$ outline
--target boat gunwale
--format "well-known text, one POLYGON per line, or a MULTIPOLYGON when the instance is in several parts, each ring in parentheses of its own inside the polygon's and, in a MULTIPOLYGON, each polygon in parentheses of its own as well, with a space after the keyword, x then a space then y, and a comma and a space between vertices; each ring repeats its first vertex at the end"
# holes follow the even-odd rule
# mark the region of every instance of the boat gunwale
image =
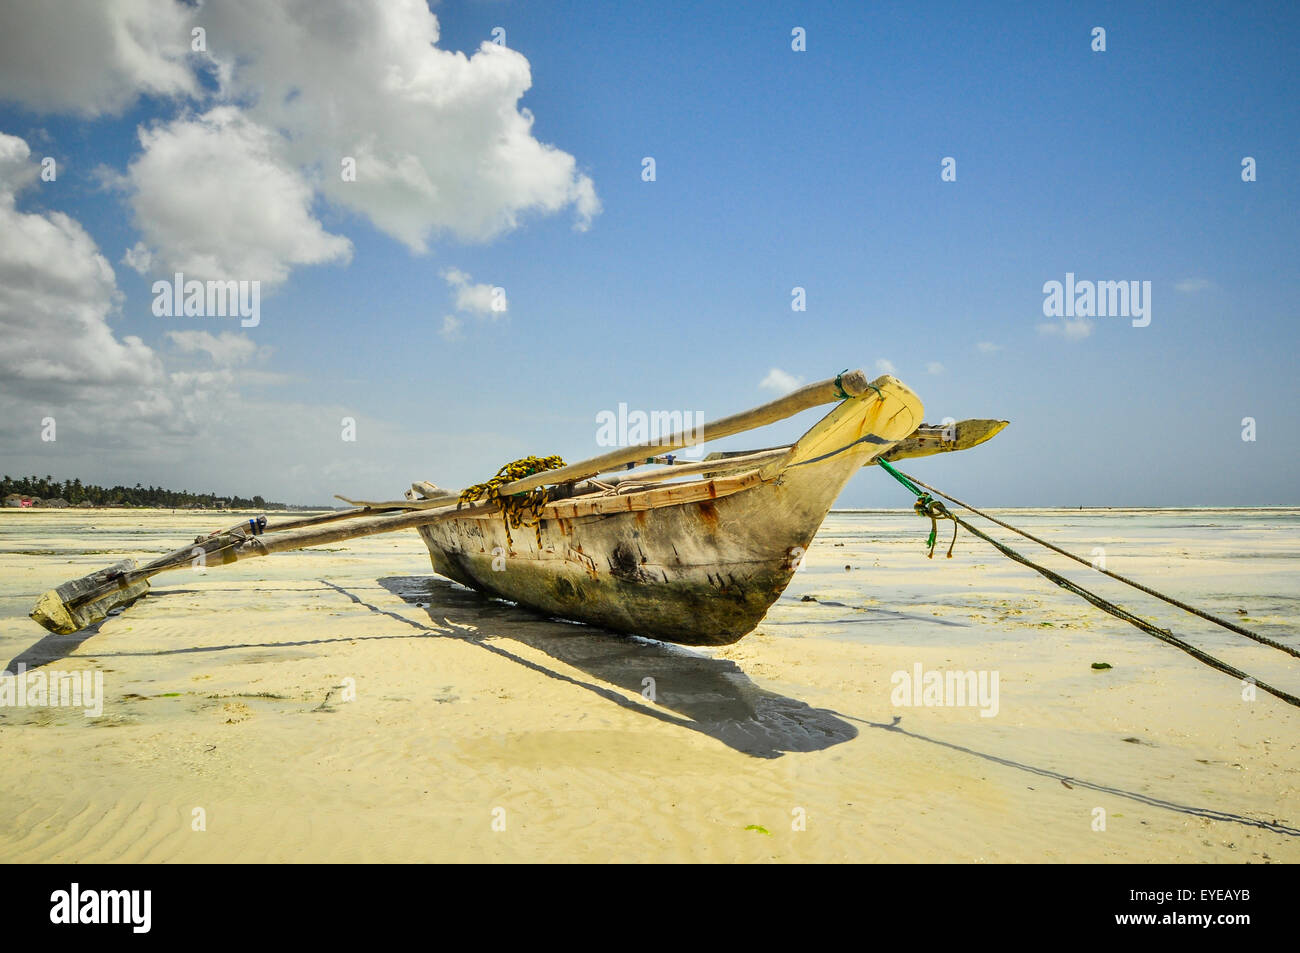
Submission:
MULTIPOLYGON (((775 477, 764 478, 760 469, 755 468, 734 476, 695 480, 687 482, 643 487, 621 493, 594 492, 547 503, 541 512, 540 519, 568 519, 646 511, 722 498, 753 489, 773 481, 775 477)), ((479 520, 499 518, 502 512, 500 506, 472 513, 466 512, 462 518, 479 520)))

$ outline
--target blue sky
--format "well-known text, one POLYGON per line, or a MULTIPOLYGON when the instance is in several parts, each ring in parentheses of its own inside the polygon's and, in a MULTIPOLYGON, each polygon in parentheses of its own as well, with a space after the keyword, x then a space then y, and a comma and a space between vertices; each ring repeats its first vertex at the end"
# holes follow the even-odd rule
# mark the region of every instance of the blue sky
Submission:
MULTIPOLYGON (((991 505, 1295 505, 1300 424, 1295 373, 1300 272, 1297 266, 1298 14, 1295 6, 923 4, 876 11, 831 4, 596 4, 477 2, 436 5, 440 49, 474 53, 498 25, 531 70, 531 88, 514 104, 533 113, 532 137, 573 157, 575 177, 588 177, 601 206, 584 231, 574 201, 557 210, 519 207, 516 226, 480 241, 434 224, 421 251, 364 207, 346 207, 317 189, 308 209, 323 231, 351 242, 350 258, 289 266, 287 278, 263 293, 261 325, 243 331, 231 319, 154 317, 149 284, 165 269, 135 273, 121 258, 146 232, 126 173, 143 148, 137 132, 231 102, 258 121, 251 84, 223 99, 200 64, 192 92, 134 96, 122 107, 77 108, 77 87, 53 106, 0 70, 0 131, 59 161, 59 179, 21 188, 16 209, 27 215, 65 214, 80 223, 113 269, 119 299, 105 320, 119 339, 137 335, 169 372, 213 373, 198 350, 179 352, 168 331, 243 333, 258 353, 223 370, 225 392, 173 427, 148 420, 154 447, 129 417, 79 427, 89 396, 12 375, 0 387, 11 406, 0 440, 3 469, 319 502, 332 493, 394 497, 414 478, 461 486, 524 454, 594 455, 597 412, 618 407, 699 411, 712 419, 776 396, 760 384, 774 368, 806 381, 885 365, 923 397, 929 418, 1004 417, 1013 424, 992 443, 971 452, 914 463, 914 473, 965 498, 991 505), (1095 317, 1086 336, 1068 336, 1042 311, 1044 281, 1081 279, 1150 281, 1151 325, 1137 329, 1125 317, 1095 317), (504 317, 456 311, 448 267, 508 293, 504 317), (43 406, 69 422, 53 445, 38 438, 43 406), (339 413, 358 418, 357 442, 339 441, 339 413), (448 313, 462 322, 454 340, 438 333, 448 313), (956 159, 957 181, 940 181, 940 160, 956 159), (1256 158, 1257 181, 1241 181, 1242 157, 1256 158), (792 287, 806 288, 807 311, 791 311, 792 287), (805 28, 807 51, 791 50, 791 28, 805 28), (1257 440, 1242 441, 1242 417, 1256 418, 1257 440), (1095 26, 1106 29, 1106 52, 1090 49, 1095 26), (656 181, 642 181, 645 156, 656 160, 656 181)), ((907 506, 902 491, 875 468, 854 477, 840 506, 907 506)), ((756 447, 799 434, 816 413, 749 438, 756 447)), ((336 172, 302 163, 306 181, 336 172)), ((446 119, 412 109, 411 124, 446 119)))

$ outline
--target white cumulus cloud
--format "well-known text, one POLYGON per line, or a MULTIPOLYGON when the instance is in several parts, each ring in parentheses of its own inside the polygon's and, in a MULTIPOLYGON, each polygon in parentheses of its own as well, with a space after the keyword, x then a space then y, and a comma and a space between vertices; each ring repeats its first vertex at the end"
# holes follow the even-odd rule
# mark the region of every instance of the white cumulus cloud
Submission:
POLYGON ((1039 332, 1051 336, 1059 336, 1069 340, 1080 340, 1089 336, 1094 328, 1093 322, 1085 318, 1076 318, 1053 322, 1040 323, 1037 327, 1039 332))
MULTIPOLYGON (((169 0, 63 1, 0 4, 0 97, 39 112, 69 112, 86 116, 119 113, 143 95, 174 99, 182 113, 140 131, 144 153, 129 164, 126 191, 153 267, 217 276, 281 281, 292 266, 347 261, 349 242, 324 230, 311 209, 318 198, 355 213, 418 253, 442 235, 466 242, 484 242, 517 228, 529 216, 571 212, 577 229, 586 229, 601 207, 594 184, 572 155, 535 137, 533 114, 519 102, 533 82, 530 63, 521 53, 487 41, 468 53, 440 48, 440 24, 424 0, 230 0, 192 5, 169 0), (205 29, 206 52, 191 51, 191 29, 205 29), (349 159, 356 176, 342 175, 349 159)), ((128 266, 145 267, 137 253, 128 266)))
POLYGON ((183 271, 187 278, 254 280, 275 284, 286 279, 291 265, 346 261, 351 255, 351 243, 344 237, 327 233, 311 213, 312 189, 302 174, 283 158, 281 141, 233 107, 218 107, 203 115, 139 130, 142 152, 129 164, 130 201, 137 223, 158 264, 167 271, 183 271))
POLYGON ((593 184, 571 155, 534 137, 532 113, 518 102, 532 84, 531 65, 521 53, 487 41, 470 54, 438 48, 440 24, 423 0, 235 0, 204 8, 199 18, 213 35, 229 37, 224 48, 212 47, 228 80, 223 94, 247 106, 250 116, 268 128, 285 131, 292 154, 299 163, 321 169, 320 187, 329 199, 370 219, 377 227, 420 252, 432 237, 445 232, 466 241, 484 241, 516 228, 524 215, 572 210, 577 228, 585 228, 601 208, 593 184), (345 156, 356 160, 355 181, 345 181, 340 168, 345 156))
MULTIPOLYGON (((251 339, 234 332, 212 333, 195 327, 172 332, 167 360, 136 337, 113 332, 121 297, 112 267, 80 224, 60 211, 29 213, 17 208, 16 196, 35 179, 29 146, 19 137, 0 134, 0 391, 0 454, 32 471, 64 478, 95 476, 97 483, 163 482, 175 488, 264 495, 285 500, 327 501, 333 491, 369 488, 370 495, 391 493, 395 464, 414 446, 440 445, 450 457, 452 447, 464 444, 469 435, 413 434, 358 413, 356 407, 265 400, 240 388, 284 382, 276 376, 233 367, 254 355, 251 339), (338 439, 340 418, 355 415, 367 449, 359 455, 338 439), (47 416, 55 419, 58 439, 47 443, 38 438, 47 416), (188 356, 207 354, 215 366, 184 367, 188 356), (249 469, 248 453, 256 454, 260 466, 249 469)), ((503 458, 510 449, 503 444, 493 450, 503 458)))
POLYGON ((170 331, 166 335, 180 351, 185 353, 202 352, 207 353, 216 365, 225 366, 245 363, 258 353, 258 347, 250 337, 240 333, 227 331, 214 335, 210 332, 198 330, 170 331))
POLYGON ((87 117, 119 113, 145 94, 163 97, 191 96, 199 93, 199 85, 189 64, 192 9, 171 0, 64 0, 50 4, 36 0, 13 0, 0 5, 0 97, 42 112, 72 113, 87 117))
POLYGON ((454 293, 456 311, 472 314, 478 317, 488 317, 497 318, 508 311, 508 300, 502 288, 485 283, 475 283, 470 275, 455 267, 444 269, 442 276, 454 293))
POLYGON ((143 242, 138 241, 125 252, 121 263, 142 275, 148 274, 152 267, 153 259, 152 254, 143 242))
POLYGON ((87 452, 107 440, 119 448, 128 445, 157 447, 162 439, 189 433, 212 417, 231 381, 218 375, 169 374, 158 355, 136 335, 118 336, 111 327, 122 299, 112 267, 82 225, 62 212, 28 213, 17 209, 16 196, 30 180, 30 151, 24 139, 0 133, 0 341, 0 437, 6 447, 23 446, 34 425, 48 415, 56 420, 58 437, 47 449, 51 452, 75 445, 87 452))
POLYGON ((803 378, 796 376, 777 368, 772 368, 760 383, 760 387, 773 391, 779 394, 785 394, 793 391, 804 383, 803 378))
POLYGON ((28 144, 20 138, 0 133, 0 323, 4 344, 0 349, 0 374, 8 384, 22 380, 35 392, 50 394, 63 389, 110 383, 151 384, 161 371, 153 352, 136 337, 116 338, 106 322, 120 297, 112 268, 80 224, 61 212, 33 214, 16 210, 16 194, 36 178, 28 144))

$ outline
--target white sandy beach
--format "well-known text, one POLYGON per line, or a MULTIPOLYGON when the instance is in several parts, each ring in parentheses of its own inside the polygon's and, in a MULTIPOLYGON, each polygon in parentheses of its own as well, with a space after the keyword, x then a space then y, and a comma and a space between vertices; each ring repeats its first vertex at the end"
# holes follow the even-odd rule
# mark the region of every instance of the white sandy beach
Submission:
MULTIPOLYGON (((947 526, 933 562, 922 551, 928 523, 909 513, 832 513, 799 574, 757 631, 727 649, 684 649, 541 618, 437 578, 414 531, 155 579, 152 594, 89 634, 49 636, 26 616, 39 592, 124 557, 154 555, 233 521, 231 514, 118 511, 0 511, 0 649, 5 665, 103 674, 103 715, 90 719, 74 707, 0 707, 0 741, 8 764, 0 790, 0 859, 11 862, 490 861, 1294 862, 1300 859, 1300 712, 1263 693, 1245 702, 1241 684, 1080 601, 963 533, 946 561, 947 526), (891 675, 922 669, 997 673, 998 714, 982 718, 979 707, 896 706, 891 675)), ((1300 511, 1141 511, 1000 511, 1081 555, 1104 546, 1109 567, 1183 598, 1295 645, 1300 598, 1300 511)), ((1267 681, 1300 694, 1300 664, 1021 542, 1011 545, 1267 681)))

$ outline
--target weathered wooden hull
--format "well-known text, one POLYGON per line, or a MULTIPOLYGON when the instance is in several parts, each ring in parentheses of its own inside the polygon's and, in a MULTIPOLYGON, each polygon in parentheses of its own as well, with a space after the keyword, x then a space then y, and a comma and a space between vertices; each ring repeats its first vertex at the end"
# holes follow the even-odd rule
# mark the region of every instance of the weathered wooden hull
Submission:
POLYGON ((688 644, 730 644, 754 629, 789 583, 802 556, 846 482, 868 459, 889 449, 921 423, 921 402, 904 385, 890 380, 881 394, 846 400, 794 446, 788 459, 764 472, 756 471, 731 480, 707 481, 677 495, 704 497, 663 503, 665 491, 582 504, 559 502, 547 508, 539 525, 507 530, 501 515, 456 518, 419 527, 436 572, 472 588, 551 615, 662 640, 688 644), (607 511, 589 512, 599 504, 607 511))

